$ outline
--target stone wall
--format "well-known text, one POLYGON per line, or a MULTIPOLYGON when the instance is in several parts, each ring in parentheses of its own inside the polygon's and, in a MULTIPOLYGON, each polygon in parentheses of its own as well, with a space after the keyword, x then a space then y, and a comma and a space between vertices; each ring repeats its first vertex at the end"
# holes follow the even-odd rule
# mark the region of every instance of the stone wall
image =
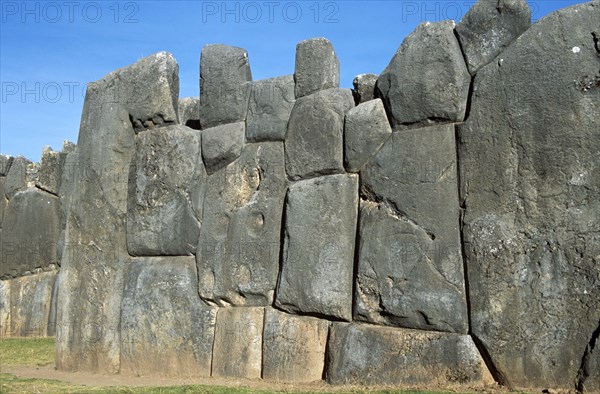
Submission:
POLYGON ((200 98, 179 98, 178 63, 164 51, 112 73, 88 87, 77 146, 45 153, 36 171, 24 158, 2 158, 0 178, 3 250, 0 289, 0 319, 12 318, 15 336, 34 324, 47 326, 43 335, 56 335, 56 366, 62 370, 174 376, 212 376, 302 383, 325 380, 332 384, 482 386, 498 383, 513 387, 553 387, 600 390, 598 339, 600 327, 600 30, 600 5, 597 1, 560 10, 530 27, 530 10, 525 0, 499 1, 480 0, 456 26, 452 21, 422 24, 403 41, 384 72, 356 76, 353 90, 340 88, 339 64, 332 43, 321 37, 297 44, 295 74, 254 82, 245 49, 214 44, 203 48, 200 63, 200 98))

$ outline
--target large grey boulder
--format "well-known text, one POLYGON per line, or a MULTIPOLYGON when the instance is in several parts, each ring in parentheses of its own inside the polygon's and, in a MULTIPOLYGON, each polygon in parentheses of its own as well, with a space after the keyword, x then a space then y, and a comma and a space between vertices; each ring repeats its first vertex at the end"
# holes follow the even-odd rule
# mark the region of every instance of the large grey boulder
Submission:
POLYGON ((292 110, 285 139, 286 171, 289 179, 296 180, 317 176, 344 172, 343 159, 343 137, 344 117, 347 111, 354 107, 354 102, 351 91, 347 89, 329 89, 306 96, 297 100, 292 110))
POLYGON ((456 33, 459 39, 470 73, 474 75, 479 69, 491 61, 531 26, 531 11, 526 0, 479 0, 468 11, 456 27, 456 33))
POLYGON ((347 323, 333 323, 328 344, 328 381, 333 384, 376 385, 422 385, 447 387, 452 384, 465 384, 471 387, 484 386, 494 382, 484 362, 470 336, 464 335, 389 328, 347 323))
POLYGON ((295 101, 294 88, 294 79, 292 75, 279 77, 253 82, 250 97, 246 122, 246 139, 251 142, 270 141, 283 141, 285 137, 287 126, 291 111, 295 101))
POLYGON ((288 382, 312 382, 321 380, 323 375, 329 324, 328 321, 312 317, 291 315, 269 308, 265 312, 263 344, 263 361, 262 378, 266 380, 288 382))
POLYGON ((56 344, 56 365, 59 370, 79 370, 108 373, 117 373, 120 367, 120 328, 122 296, 130 261, 126 240, 128 174, 135 147, 133 119, 147 119, 162 114, 165 123, 177 120, 178 65, 170 54, 162 52, 145 58, 126 68, 119 70, 88 86, 77 145, 77 170, 72 181, 65 233, 65 248, 62 255, 58 296, 56 344), (115 95, 124 99, 115 101, 115 95))
POLYGON ((296 49, 295 72, 294 76, 295 80, 295 95, 297 99, 314 93, 321 90, 339 87, 340 79, 340 65, 333 46, 330 41, 324 38, 314 38, 298 42, 296 49))
POLYGON ((460 232, 460 208, 458 196, 455 136, 453 125, 440 125, 426 128, 394 132, 382 148, 361 171, 362 194, 369 204, 363 204, 359 237, 359 268, 356 290, 357 301, 356 318, 370 322, 433 330, 467 333, 468 323, 460 232))
POLYGON ((218 377, 233 378, 260 379, 261 375, 262 355, 264 308, 219 308, 217 315, 213 351, 212 376, 218 377))
POLYGON ((6 176, 14 159, 13 157, 8 155, 0 154, 0 176, 6 176))
POLYGON ((17 192, 24 190, 27 188, 29 178, 28 171, 34 165, 31 161, 22 156, 14 158, 4 179, 4 191, 6 198, 10 200, 17 192))
POLYGON ((0 280, 0 338, 4 338, 9 336, 10 332, 10 294, 11 280, 0 280))
POLYGON ((169 255, 190 255, 195 253, 200 230, 200 222, 202 215, 205 171, 201 158, 201 141, 199 132, 182 125, 175 125, 141 133, 136 138, 135 153, 131 164, 129 178, 127 221, 127 237, 128 253, 134 256, 169 255))
POLYGON ((375 89, 378 75, 374 74, 360 74, 354 78, 353 83, 353 94, 357 105, 366 102, 375 98, 375 89))
POLYGON ((49 147, 45 147, 42 152, 41 160, 35 181, 36 188, 37 187, 57 196, 60 189, 60 184, 62 173, 62 168, 64 161, 66 155, 59 152, 54 151, 49 147))
POLYGON ((121 331, 121 373, 138 375, 181 376, 210 376, 216 311, 202 302, 198 295, 195 261, 193 257, 146 257, 133 259, 125 288, 122 306, 121 331))
POLYGON ((600 322, 600 288, 597 284, 600 249, 600 165, 598 148, 600 144, 600 90, 597 83, 600 49, 593 33, 600 25, 600 3, 592 2, 563 9, 541 19, 506 49, 496 61, 479 70, 475 79, 471 113, 467 122, 459 128, 459 155, 462 203, 465 208, 463 231, 464 247, 469 281, 472 333, 487 350, 501 380, 515 386, 573 388, 585 351, 600 322))
POLYGON ((223 306, 232 304, 237 305, 260 306, 271 305, 278 275, 282 215, 287 183, 283 163, 283 147, 281 142, 266 142, 246 145, 240 158, 226 167, 211 175, 207 178, 203 223, 196 255, 198 264, 200 296, 206 301, 223 306))
POLYGON ((240 155, 245 142, 245 122, 237 122, 214 127, 202 131, 202 155, 207 173, 211 174, 225 167, 238 158, 240 155))
POLYGON ((35 274, 24 276, 11 280, 10 291, 10 313, 8 327, 11 336, 40 338, 47 336, 48 332, 49 313, 51 302, 53 285, 57 275, 56 271, 41 272, 39 269, 35 274))
POLYGON ((356 107, 348 111, 345 118, 344 135, 344 161, 345 167, 348 172, 359 172, 362 167, 368 162, 370 158, 376 154, 390 136, 392 131, 388 121, 382 101, 377 99, 360 104, 356 107))
POLYGON ((311 314, 346 320, 352 320, 352 296, 355 240, 357 221, 358 195, 358 175, 339 174, 315 178, 297 182, 290 186, 286 197, 283 258, 276 298, 276 307, 292 313, 311 314))
POLYGON ((200 105, 200 101, 198 97, 187 97, 185 98, 180 98, 178 101, 178 110, 179 124, 184 125, 190 128, 197 130, 201 129, 199 117, 200 105))
POLYGON ((217 44, 203 47, 200 62, 200 124, 203 130, 223 124, 244 121, 246 117, 252 78, 247 51, 241 48, 217 44))
POLYGON ((0 277, 16 276, 38 268, 43 268, 58 264, 57 247, 60 233, 59 214, 59 201, 56 196, 35 188, 32 188, 19 192, 10 200, 6 210, 2 226, 2 234, 0 256, 0 277))
POLYGON ((424 125, 440 122, 462 121, 465 114, 471 77, 466 67, 459 43, 455 36, 453 20, 433 23, 425 22, 419 25, 403 42, 387 67, 377 80, 378 92, 386 107, 392 126, 417 124, 424 125))

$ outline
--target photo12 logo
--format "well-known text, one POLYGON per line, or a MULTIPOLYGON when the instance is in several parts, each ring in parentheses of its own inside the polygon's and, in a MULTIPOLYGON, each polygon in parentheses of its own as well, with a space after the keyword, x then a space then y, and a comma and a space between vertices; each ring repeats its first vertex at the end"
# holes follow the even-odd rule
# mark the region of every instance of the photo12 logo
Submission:
POLYGON ((252 1, 239 1, 235 2, 227 1, 202 1, 201 16, 202 23, 216 22, 225 23, 274 23, 278 22, 295 23, 302 21, 317 23, 338 23, 339 4, 337 2, 327 1, 306 2, 302 1, 296 2, 293 1, 289 2, 267 1, 262 2, 252 1))
POLYGON ((103 21, 118 23, 138 23, 139 3, 130 1, 124 2, 86 2, 70 1, 58 2, 52 1, 48 2, 44 1, 2 1, 0 6, 1 18, 2 23, 97 23, 103 21))

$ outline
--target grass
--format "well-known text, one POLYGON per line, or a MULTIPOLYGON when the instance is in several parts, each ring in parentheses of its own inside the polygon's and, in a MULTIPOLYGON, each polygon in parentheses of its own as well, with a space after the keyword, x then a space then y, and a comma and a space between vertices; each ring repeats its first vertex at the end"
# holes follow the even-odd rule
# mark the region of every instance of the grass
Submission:
MULTIPOLYGON (((9 366, 13 367, 22 366, 46 366, 54 363, 54 338, 0 338, 0 394, 35 393, 63 393, 67 394, 80 393, 106 394, 112 393, 149 394, 257 394, 289 393, 294 394, 302 394, 302 392, 289 390, 279 391, 246 388, 200 385, 194 385, 167 387, 94 387, 77 385, 55 380, 21 378, 14 375, 2 372, 3 367, 9 366)), ((363 393, 378 394, 447 394, 443 392, 406 391, 382 391, 354 390, 345 392, 337 391, 331 394, 363 393)), ((318 394, 329 394, 324 391, 318 394)))

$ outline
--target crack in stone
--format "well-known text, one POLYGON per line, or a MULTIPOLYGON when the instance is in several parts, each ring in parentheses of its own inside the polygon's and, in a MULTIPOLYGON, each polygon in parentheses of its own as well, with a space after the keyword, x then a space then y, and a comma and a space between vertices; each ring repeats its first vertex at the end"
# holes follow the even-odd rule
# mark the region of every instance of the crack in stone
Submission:
POLYGON ((591 362, 591 358, 593 353, 599 351, 598 346, 598 340, 600 337, 600 319, 598 325, 598 326, 591 335, 591 339, 587 345, 582 358, 581 363, 576 380, 576 388, 578 392, 586 392, 586 388, 585 383, 588 378, 592 373, 590 364, 591 362))

